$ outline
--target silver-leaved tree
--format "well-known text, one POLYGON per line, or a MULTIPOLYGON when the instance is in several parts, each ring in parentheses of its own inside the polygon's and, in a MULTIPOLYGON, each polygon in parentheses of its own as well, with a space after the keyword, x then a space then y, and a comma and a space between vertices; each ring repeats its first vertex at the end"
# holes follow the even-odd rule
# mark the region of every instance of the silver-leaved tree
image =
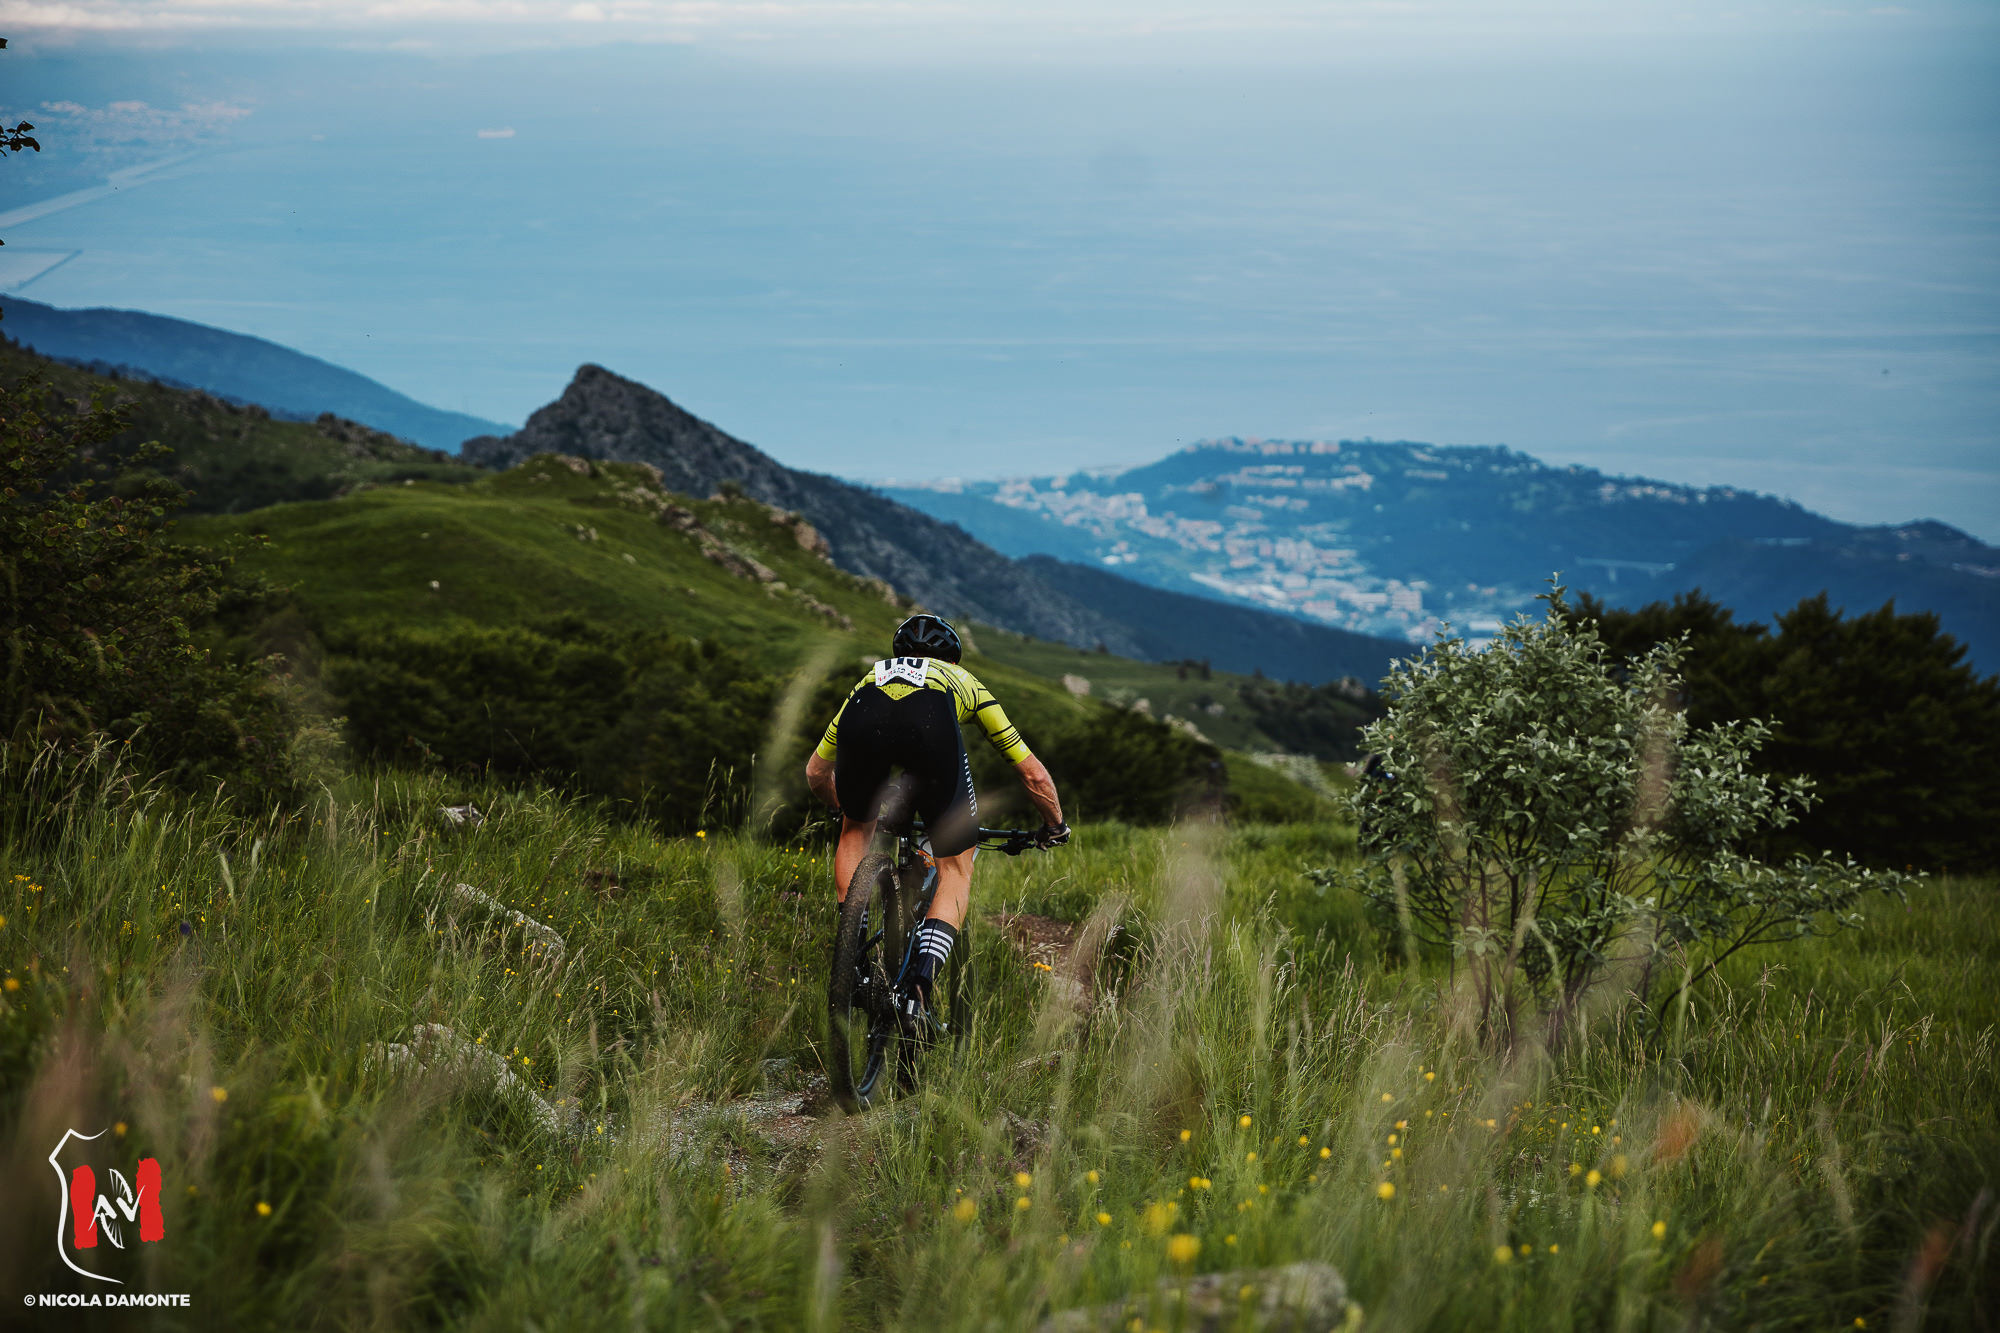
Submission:
POLYGON ((1572 617, 1557 585, 1542 620, 1521 616, 1483 649, 1448 636, 1394 670, 1384 689, 1389 713, 1363 733, 1373 762, 1350 799, 1361 829, 1362 867, 1316 872, 1322 884, 1356 887, 1376 905, 1411 952, 1425 945, 1449 952, 1454 973, 1469 982, 1473 1021, 1485 1042, 1506 1047, 1535 1029, 1552 1042, 1573 1031, 1588 1005, 1660 1001, 1661 1012, 1739 950, 1860 924, 1857 902, 1871 890, 1901 891, 1903 880, 1824 855, 1768 864, 1750 850, 1760 833, 1789 824, 1811 799, 1803 780, 1773 781, 1753 764, 1769 728, 1754 720, 1691 730, 1680 707, 1680 644, 1664 644, 1629 662, 1610 661, 1593 627, 1572 617))

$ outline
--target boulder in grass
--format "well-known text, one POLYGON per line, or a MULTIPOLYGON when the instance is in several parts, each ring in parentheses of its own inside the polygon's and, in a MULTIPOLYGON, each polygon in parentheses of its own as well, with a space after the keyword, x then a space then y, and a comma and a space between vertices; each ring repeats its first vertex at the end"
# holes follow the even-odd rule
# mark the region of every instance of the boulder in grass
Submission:
POLYGON ((445 1025, 422 1023, 414 1026, 409 1043, 380 1043, 372 1047, 362 1066, 398 1078, 434 1078, 446 1080, 467 1091, 492 1093, 525 1111, 543 1131, 558 1137, 574 1137, 581 1131, 574 1112, 567 1119, 510 1068, 500 1053, 465 1039, 445 1025))
POLYGON ((523 938, 524 947, 539 959, 552 965, 560 963, 566 954, 566 942, 553 928, 505 905, 472 885, 458 882, 451 890, 451 898, 456 904, 477 910, 502 924, 503 929, 519 929, 523 938))
POLYGON ((1349 1305, 1343 1279, 1331 1265, 1313 1260, 1273 1268, 1236 1270, 1161 1280, 1152 1290, 1099 1306, 1070 1309, 1054 1314, 1040 1325, 1040 1333, 1095 1333, 1099 1330, 1124 1330, 1136 1321, 1199 1333, 1215 1333, 1250 1326, 1268 1333, 1321 1333, 1342 1327, 1349 1305))

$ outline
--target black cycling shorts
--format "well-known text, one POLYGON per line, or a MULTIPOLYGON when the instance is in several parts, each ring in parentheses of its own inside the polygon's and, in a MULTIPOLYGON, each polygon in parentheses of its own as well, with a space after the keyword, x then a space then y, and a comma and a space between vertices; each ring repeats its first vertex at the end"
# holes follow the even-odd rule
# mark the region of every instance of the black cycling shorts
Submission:
POLYGON ((847 701, 840 717, 834 772, 835 790, 845 817, 864 823, 878 818, 884 788, 896 768, 907 772, 914 783, 914 809, 922 817, 934 855, 955 856, 972 846, 977 840, 977 803, 952 695, 941 690, 919 689, 897 701, 871 683, 861 686, 847 701))

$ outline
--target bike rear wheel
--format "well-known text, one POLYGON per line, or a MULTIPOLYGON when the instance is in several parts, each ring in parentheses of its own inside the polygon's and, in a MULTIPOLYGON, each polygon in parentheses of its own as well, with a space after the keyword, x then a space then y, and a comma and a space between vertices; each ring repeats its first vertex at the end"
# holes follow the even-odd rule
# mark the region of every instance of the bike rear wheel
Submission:
MULTIPOLYGON (((952 1047, 963 1043, 972 1015, 972 974, 969 917, 965 925, 961 927, 953 951, 931 983, 930 1012, 940 1021, 952 1047)), ((897 1049, 896 1082, 904 1092, 913 1092, 919 1083, 922 1063, 940 1056, 938 1032, 934 1030, 907 1034, 897 1049)), ((917 863, 904 863, 898 905, 912 914, 905 924, 905 937, 920 924, 914 916, 928 900, 924 893, 928 871, 917 863)))
POLYGON ((885 856, 870 854, 857 867, 839 914, 829 985, 828 1073, 830 1088, 839 1104, 850 1113, 866 1109, 875 1099, 898 1032, 888 973, 887 935, 902 933, 884 926, 897 921, 898 889, 894 866, 885 856))

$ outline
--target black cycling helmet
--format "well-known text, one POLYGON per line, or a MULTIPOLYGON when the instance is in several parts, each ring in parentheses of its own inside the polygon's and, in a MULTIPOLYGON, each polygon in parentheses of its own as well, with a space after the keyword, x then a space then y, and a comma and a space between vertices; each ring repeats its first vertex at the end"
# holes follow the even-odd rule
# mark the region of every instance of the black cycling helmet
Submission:
POLYGON ((927 613, 910 617, 898 627, 892 642, 892 656, 937 658, 956 664, 962 657, 962 645, 959 636, 952 626, 941 618, 927 613))

